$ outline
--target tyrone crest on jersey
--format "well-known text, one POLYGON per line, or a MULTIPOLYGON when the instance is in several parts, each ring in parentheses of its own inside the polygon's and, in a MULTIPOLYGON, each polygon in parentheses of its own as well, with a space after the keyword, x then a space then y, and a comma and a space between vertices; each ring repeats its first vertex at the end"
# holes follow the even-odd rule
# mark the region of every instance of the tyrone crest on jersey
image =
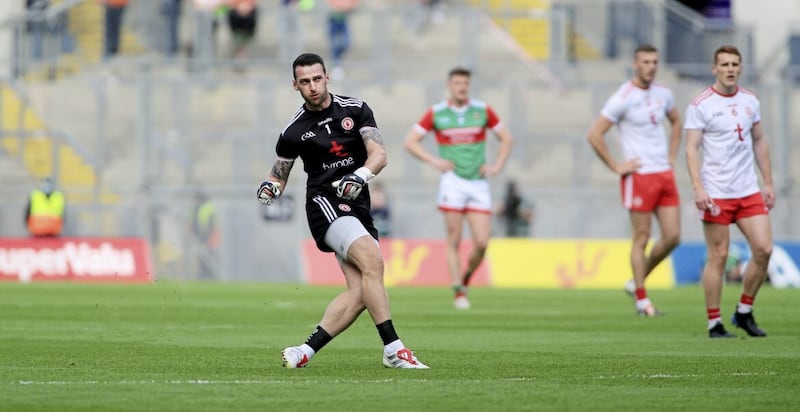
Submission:
POLYGON ((346 131, 350 131, 354 128, 355 123, 353 119, 349 117, 346 117, 342 119, 341 123, 341 127, 346 131))

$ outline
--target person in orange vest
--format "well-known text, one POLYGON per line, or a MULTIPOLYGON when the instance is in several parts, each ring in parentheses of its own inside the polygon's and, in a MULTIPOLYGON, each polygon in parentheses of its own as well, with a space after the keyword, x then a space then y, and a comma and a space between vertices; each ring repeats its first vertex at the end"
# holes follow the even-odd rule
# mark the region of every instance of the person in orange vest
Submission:
POLYGON ((52 178, 46 178, 43 182, 41 188, 34 189, 31 193, 28 202, 25 219, 30 235, 36 237, 52 237, 59 236, 62 231, 65 218, 66 203, 64 193, 55 188, 55 184, 52 178))

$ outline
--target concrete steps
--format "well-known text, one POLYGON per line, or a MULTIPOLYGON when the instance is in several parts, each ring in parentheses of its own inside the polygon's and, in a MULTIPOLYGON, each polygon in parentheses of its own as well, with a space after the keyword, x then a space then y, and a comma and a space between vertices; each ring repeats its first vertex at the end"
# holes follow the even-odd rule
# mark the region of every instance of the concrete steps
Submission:
MULTIPOLYGON (((32 177, 38 179, 53 176, 60 187, 74 191, 74 195, 69 196, 71 202, 87 202, 95 200, 92 194, 97 184, 97 177, 93 167, 67 143, 59 141, 49 131, 44 122, 32 108, 26 104, 16 91, 4 84, 0 89, 0 101, 2 101, 2 113, 0 113, 0 129, 5 131, 0 141, 0 148, 11 157, 20 159, 24 170, 32 177), (58 165, 58 169, 54 171, 54 165, 58 165)), ((109 194, 102 197, 107 201, 114 201, 114 196, 109 194)))

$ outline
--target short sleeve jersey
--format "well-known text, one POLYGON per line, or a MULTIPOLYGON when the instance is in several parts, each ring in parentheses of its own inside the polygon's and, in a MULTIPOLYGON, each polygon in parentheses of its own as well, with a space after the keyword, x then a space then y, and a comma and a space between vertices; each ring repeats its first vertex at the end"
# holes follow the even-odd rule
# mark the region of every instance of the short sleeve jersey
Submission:
MULTIPOLYGON (((334 193, 333 182, 363 166, 367 158, 366 147, 360 132, 365 127, 377 127, 372 111, 366 103, 359 99, 331 94, 332 102, 329 107, 321 111, 307 111, 304 105, 298 110, 279 137, 276 147, 276 152, 279 157, 289 159, 301 158, 307 175, 306 197, 310 198, 317 194, 334 193)), ((369 193, 365 189, 357 200, 364 199, 369 208, 369 193)))
POLYGON ((636 158, 640 159, 641 167, 637 172, 642 174, 662 172, 672 169, 669 160, 669 143, 663 127, 663 122, 667 115, 674 107, 674 98, 672 93, 668 88, 652 83, 649 88, 645 89, 638 87, 631 81, 627 81, 608 99, 601 111, 602 115, 617 125, 620 136, 620 143, 625 160, 636 158))
POLYGON ((472 180, 481 179, 480 168, 485 162, 486 128, 497 130, 502 127, 502 123, 492 108, 485 103, 477 100, 470 100, 467 105, 460 107, 454 107, 446 101, 440 102, 428 109, 423 116, 414 127, 415 131, 423 135, 430 131, 434 131, 438 147, 439 156, 454 163, 456 175, 462 178, 472 180))
POLYGON ((759 191, 754 165, 753 147, 751 128, 761 121, 759 101, 753 92, 740 88, 732 95, 723 95, 710 87, 695 98, 687 108, 684 128, 688 130, 702 130, 702 144, 703 156, 701 178, 706 192, 713 198, 739 198, 749 196, 759 191))

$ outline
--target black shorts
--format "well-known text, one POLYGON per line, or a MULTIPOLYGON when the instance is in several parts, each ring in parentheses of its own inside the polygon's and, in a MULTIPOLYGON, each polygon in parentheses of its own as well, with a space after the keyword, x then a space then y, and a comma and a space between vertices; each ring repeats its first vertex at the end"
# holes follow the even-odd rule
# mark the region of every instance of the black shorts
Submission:
POLYGON ((361 201, 344 200, 334 195, 326 194, 316 194, 307 198, 306 205, 306 211, 309 228, 319 250, 326 252, 334 252, 326 243, 324 239, 328 229, 333 221, 342 216, 352 216, 357 218, 362 224, 367 231, 374 239, 378 240, 378 232, 373 223, 373 220, 369 212, 369 208, 368 203, 361 201))
POLYGON ((258 9, 255 9, 250 13, 246 15, 240 15, 235 9, 230 9, 228 15, 228 22, 232 32, 244 35, 248 37, 253 37, 255 34, 257 25, 258 9))

